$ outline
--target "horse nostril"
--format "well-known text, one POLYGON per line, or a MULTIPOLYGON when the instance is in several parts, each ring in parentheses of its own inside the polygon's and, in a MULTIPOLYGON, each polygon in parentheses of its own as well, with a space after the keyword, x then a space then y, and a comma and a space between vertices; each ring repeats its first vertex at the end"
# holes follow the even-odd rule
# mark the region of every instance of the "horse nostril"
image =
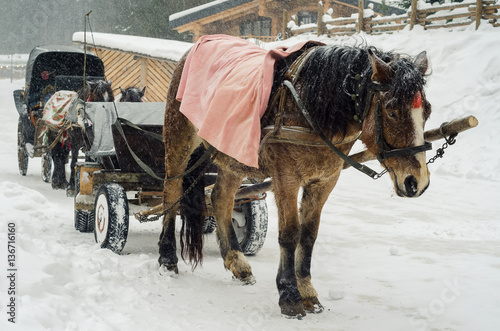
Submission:
POLYGON ((413 175, 411 175, 407 177, 404 182, 406 190, 406 195, 409 197, 414 197, 416 194, 418 190, 418 183, 416 179, 413 175))

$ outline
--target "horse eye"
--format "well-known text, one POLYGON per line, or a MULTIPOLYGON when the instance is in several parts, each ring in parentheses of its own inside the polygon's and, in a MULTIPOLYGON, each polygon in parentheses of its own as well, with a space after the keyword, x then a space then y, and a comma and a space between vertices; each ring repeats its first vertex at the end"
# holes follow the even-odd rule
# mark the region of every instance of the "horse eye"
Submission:
POLYGON ((398 120, 398 115, 396 111, 392 110, 388 110, 387 113, 389 117, 395 120, 398 120))

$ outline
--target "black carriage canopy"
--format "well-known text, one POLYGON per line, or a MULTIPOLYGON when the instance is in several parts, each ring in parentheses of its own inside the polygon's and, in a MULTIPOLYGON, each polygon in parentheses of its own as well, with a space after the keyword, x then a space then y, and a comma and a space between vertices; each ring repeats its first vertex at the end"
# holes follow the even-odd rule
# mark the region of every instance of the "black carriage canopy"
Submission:
MULTIPOLYGON (((77 90, 83 86, 83 78, 76 81, 71 79, 67 76, 76 76, 83 77, 84 59, 84 50, 76 47, 55 45, 53 46, 39 46, 34 48, 31 52, 27 63, 26 74, 26 83, 27 87, 25 96, 28 104, 32 104, 38 102, 42 91, 45 86, 49 84, 53 85, 58 89, 64 89, 77 90), (59 77, 59 85, 63 81, 66 86, 62 88, 56 86, 56 77, 59 77)), ((104 66, 101 59, 91 52, 87 52, 86 69, 86 76, 95 78, 104 79, 104 66)))

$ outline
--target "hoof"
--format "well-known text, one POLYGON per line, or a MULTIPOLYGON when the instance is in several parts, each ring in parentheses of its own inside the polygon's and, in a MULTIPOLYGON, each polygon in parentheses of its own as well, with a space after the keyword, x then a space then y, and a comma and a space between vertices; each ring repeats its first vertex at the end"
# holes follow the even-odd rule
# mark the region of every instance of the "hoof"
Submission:
POLYGON ((305 314, 303 315, 300 314, 293 316, 282 314, 282 316, 288 319, 293 319, 302 320, 305 316, 305 314))
POLYGON ((234 276, 233 275, 233 280, 238 281, 242 283, 242 285, 253 285, 257 282, 256 281, 255 277, 251 274, 243 278, 238 278, 234 276))
POLYGON ((66 188, 68 184, 67 182, 52 182, 51 185, 53 189, 57 190, 62 189, 66 189, 66 188))
POLYGON ((303 306, 305 311, 309 313, 319 313, 323 312, 324 308, 320 303, 318 299, 316 298, 309 298, 303 300, 303 306))
POLYGON ((237 279, 241 281, 246 284, 255 284, 255 279, 252 273, 251 268, 242 252, 233 250, 228 252, 225 257, 224 261, 224 265, 226 269, 230 270, 233 274, 233 278, 237 279))
POLYGON ((69 197, 74 197, 75 195, 75 190, 73 189, 66 189, 66 196, 69 197))
POLYGON ((179 274, 179 271, 177 265, 171 265, 162 264, 159 268, 159 274, 162 276, 169 276, 175 278, 177 278, 179 274))
POLYGON ((306 312, 304 309, 302 301, 297 303, 286 303, 281 305, 281 313, 284 317, 292 319, 299 319, 299 320, 306 316, 306 312))

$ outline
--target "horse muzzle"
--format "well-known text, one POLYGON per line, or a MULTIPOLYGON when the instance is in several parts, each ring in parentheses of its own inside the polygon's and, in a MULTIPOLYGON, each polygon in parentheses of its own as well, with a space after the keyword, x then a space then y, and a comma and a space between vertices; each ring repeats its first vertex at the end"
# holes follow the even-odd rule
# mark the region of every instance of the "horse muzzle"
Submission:
POLYGON ((407 197, 412 198, 421 196, 426 190, 430 184, 430 180, 427 178, 426 184, 419 183, 416 177, 412 175, 408 175, 404 180, 403 185, 399 185, 401 184, 397 182, 395 186, 397 195, 401 197, 407 197))

